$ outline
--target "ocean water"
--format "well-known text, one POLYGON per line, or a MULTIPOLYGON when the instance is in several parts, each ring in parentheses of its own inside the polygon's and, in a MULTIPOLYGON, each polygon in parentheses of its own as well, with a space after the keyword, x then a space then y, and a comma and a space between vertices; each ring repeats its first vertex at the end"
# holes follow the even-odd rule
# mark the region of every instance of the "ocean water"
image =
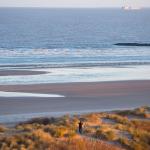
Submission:
POLYGON ((119 9, 52 9, 44 8, 46 9, 38 8, 0 8, 0 69, 20 69, 43 70, 50 72, 44 75, 20 76, 0 76, 0 84, 20 84, 41 83, 70 82, 103 81, 118 80, 143 79, 150 79, 150 47, 130 47, 124 46, 120 47, 114 45, 115 43, 124 42, 150 43, 150 9, 135 10, 131 11, 126 11, 119 9))

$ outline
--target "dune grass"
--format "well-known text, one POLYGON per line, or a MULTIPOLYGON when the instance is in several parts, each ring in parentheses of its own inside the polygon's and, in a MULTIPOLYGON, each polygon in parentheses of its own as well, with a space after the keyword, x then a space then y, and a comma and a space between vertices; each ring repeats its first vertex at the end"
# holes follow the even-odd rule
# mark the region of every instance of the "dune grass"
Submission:
POLYGON ((5 132, 7 129, 4 125, 0 125, 0 133, 5 132))
POLYGON ((12 128, 6 130, 5 126, 0 126, 0 132, 2 136, 0 134, 0 150, 8 150, 12 149, 17 150, 102 150, 100 149, 107 150, 118 150, 122 149, 133 150, 150 150, 150 121, 147 117, 145 120, 145 115, 140 115, 143 113, 145 114, 149 114, 149 107, 142 107, 132 110, 111 112, 95 113, 71 116, 67 115, 57 118, 35 118, 28 121, 17 124, 13 129, 13 133, 11 133, 12 128), (83 133, 81 136, 78 132, 78 126, 79 120, 83 120, 83 133), (105 122, 104 118, 113 120, 113 123, 105 122), (128 115, 131 114, 137 119, 128 119, 128 115), (138 120, 137 115, 140 116, 138 120), (120 146, 117 145, 120 144, 120 146))

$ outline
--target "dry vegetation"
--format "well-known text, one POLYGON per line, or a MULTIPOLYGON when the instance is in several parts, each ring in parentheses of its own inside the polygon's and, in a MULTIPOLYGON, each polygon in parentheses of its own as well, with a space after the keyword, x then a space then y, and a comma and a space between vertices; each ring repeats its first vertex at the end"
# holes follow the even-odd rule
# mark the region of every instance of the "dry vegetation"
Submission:
POLYGON ((12 127, 7 129, 3 126, 0 126, 0 149, 3 150, 102 150, 100 149, 107 150, 117 150, 121 149, 138 150, 150 150, 150 121, 148 117, 150 109, 149 107, 142 107, 133 110, 119 111, 114 112, 96 113, 72 116, 67 115, 59 118, 36 118, 23 123, 18 124, 13 129, 13 133, 11 133, 12 127), (78 124, 80 118, 84 122, 83 133, 81 136, 78 132, 78 124), (130 115, 132 115, 132 119, 129 119, 130 115))
POLYGON ((4 132, 8 129, 2 125, 0 125, 0 133, 4 132))

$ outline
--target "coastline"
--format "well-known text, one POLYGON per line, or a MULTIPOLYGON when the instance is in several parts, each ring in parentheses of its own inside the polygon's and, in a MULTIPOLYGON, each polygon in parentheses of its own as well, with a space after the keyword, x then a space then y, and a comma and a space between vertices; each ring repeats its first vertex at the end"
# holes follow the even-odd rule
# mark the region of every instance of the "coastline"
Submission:
POLYGON ((108 110, 114 110, 118 109, 119 110, 138 107, 146 105, 150 105, 150 100, 149 102, 150 94, 149 90, 150 88, 150 80, 144 81, 122 81, 104 82, 72 83, 51 84, 25 85, 0 85, 0 91, 15 92, 37 93, 52 94, 58 94, 66 96, 64 97, 55 98, 53 97, 12 97, 0 97, 0 112, 1 122, 5 120, 2 119, 6 119, 9 121, 10 118, 15 119, 19 117, 22 118, 28 115, 30 119, 31 118, 35 116, 39 113, 51 116, 55 116, 54 114, 60 113, 61 114, 78 113, 82 111, 87 112, 101 111, 108 110))

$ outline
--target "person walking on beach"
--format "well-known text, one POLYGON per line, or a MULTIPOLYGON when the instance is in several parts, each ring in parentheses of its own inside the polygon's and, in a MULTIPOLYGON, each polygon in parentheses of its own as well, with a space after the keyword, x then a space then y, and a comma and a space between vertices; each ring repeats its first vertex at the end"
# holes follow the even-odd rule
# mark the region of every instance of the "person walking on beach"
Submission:
POLYGON ((79 123, 78 122, 79 126, 79 133, 82 134, 82 130, 83 122, 82 124, 81 119, 79 123))

